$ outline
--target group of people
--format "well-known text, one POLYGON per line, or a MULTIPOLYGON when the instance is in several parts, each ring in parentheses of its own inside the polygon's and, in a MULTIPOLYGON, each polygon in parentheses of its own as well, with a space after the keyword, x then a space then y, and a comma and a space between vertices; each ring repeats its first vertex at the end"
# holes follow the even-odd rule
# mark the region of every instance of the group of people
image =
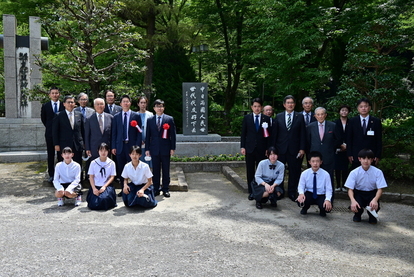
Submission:
POLYGON ((53 183, 56 190, 55 195, 58 200, 58 206, 64 205, 64 198, 75 198, 75 205, 79 206, 82 200, 81 182, 89 176, 90 187, 87 197, 88 207, 97 210, 107 210, 116 206, 116 194, 113 185, 115 178, 119 181, 122 189, 118 196, 122 196, 125 206, 155 207, 157 203, 155 197, 162 192, 164 197, 170 197, 169 187, 170 181, 170 158, 176 148, 176 127, 172 117, 164 113, 164 101, 156 99, 153 106, 155 115, 147 110, 148 100, 145 96, 138 97, 139 112, 131 111, 131 98, 127 95, 122 95, 120 99, 120 106, 115 104, 115 95, 113 91, 107 90, 104 98, 97 98, 93 100, 94 109, 87 106, 89 100, 87 94, 81 92, 78 96, 78 108, 74 96, 66 95, 61 102, 59 88, 54 87, 49 90, 50 101, 42 105, 41 114, 41 120, 46 128, 45 135, 47 150, 49 181, 53 183), (58 162, 55 167, 55 153, 57 153, 58 162), (83 160, 85 171, 82 175, 82 164, 83 160))
POLYGON ((321 217, 332 210, 335 191, 347 191, 351 202, 350 208, 355 214, 353 220, 359 222, 365 207, 369 210, 369 222, 375 224, 377 220, 374 213, 379 211, 379 199, 382 193, 382 189, 387 186, 382 171, 375 167, 380 162, 382 147, 382 126, 380 120, 370 115, 371 102, 364 97, 357 102, 358 115, 348 120, 351 109, 348 105, 344 105, 339 108, 339 118, 334 122, 326 121, 327 113, 326 108, 318 107, 313 111, 313 98, 305 97, 302 101, 303 111, 295 112, 296 100, 292 95, 287 95, 283 101, 284 111, 279 113, 274 117, 274 109, 269 105, 263 107, 263 101, 259 98, 253 99, 251 105, 252 113, 245 115, 242 125, 241 140, 241 153, 245 155, 248 196, 248 200, 256 200, 256 208, 262 209, 264 203, 270 201, 272 206, 277 206, 277 200, 285 196, 296 202, 302 208, 300 214, 307 214, 310 205, 318 205, 321 217), (286 164, 288 169, 288 180, 287 191, 284 186, 284 173, 286 164), (302 164, 305 156, 308 168, 302 172, 302 164), (335 190, 334 185, 335 178, 337 186, 335 190))

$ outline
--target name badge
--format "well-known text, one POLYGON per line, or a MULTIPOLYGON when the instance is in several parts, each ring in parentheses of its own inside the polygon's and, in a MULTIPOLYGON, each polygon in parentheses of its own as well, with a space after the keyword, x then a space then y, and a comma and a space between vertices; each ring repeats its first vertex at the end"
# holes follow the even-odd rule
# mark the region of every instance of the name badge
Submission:
POLYGON ((370 136, 374 136, 374 131, 370 130, 368 132, 367 130, 367 135, 370 136))

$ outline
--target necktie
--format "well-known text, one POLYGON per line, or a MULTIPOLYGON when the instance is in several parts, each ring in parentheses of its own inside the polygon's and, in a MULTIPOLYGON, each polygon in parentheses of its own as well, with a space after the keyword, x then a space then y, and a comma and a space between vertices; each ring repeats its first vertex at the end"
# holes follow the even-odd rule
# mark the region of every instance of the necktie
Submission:
POLYGON ((127 113, 125 111, 124 115, 123 130, 123 137, 124 141, 126 141, 128 137, 127 135, 128 127, 127 117, 127 113))
POLYGON ((292 122, 291 118, 291 114, 289 112, 288 116, 287 125, 287 130, 289 131, 291 128, 292 122))
POLYGON ((317 185, 316 176, 316 172, 312 173, 314 174, 313 181, 313 198, 316 199, 317 197, 317 185))
POLYGON ((363 131, 364 136, 366 133, 366 128, 367 128, 366 124, 366 120, 364 117, 363 122, 363 126, 362 124, 363 131))
POLYGON ((82 113, 84 117, 85 119, 86 117, 86 112, 84 106, 82 109, 82 113))
POLYGON ((255 123, 256 131, 260 130, 259 129, 259 115, 255 115, 255 123))
POLYGON ((306 127, 309 123, 309 113, 306 113, 306 127))
POLYGON ((74 123, 72 115, 72 112, 70 112, 69 115, 70 124, 72 129, 74 128, 74 123))
POLYGON ((99 114, 98 116, 98 120, 101 132, 102 133, 103 133, 103 129, 104 131, 103 126, 102 114, 99 114))
POLYGON ((58 113, 57 104, 55 101, 54 106, 54 112, 55 114, 58 113))
POLYGON ((109 105, 109 111, 112 115, 112 105, 109 105))
POLYGON ((319 131, 320 139, 322 142, 324 135, 324 131, 323 124, 320 124, 319 127, 319 131))
POLYGON ((161 127, 161 117, 159 116, 158 115, 157 122, 158 131, 160 131, 161 127))

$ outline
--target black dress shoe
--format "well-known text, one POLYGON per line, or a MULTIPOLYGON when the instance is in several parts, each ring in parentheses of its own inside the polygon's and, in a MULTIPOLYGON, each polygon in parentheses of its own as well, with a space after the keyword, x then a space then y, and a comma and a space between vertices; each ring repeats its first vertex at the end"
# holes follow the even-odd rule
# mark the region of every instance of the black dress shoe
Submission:
POLYGON ((170 196, 170 193, 168 192, 163 192, 163 196, 167 198, 171 197, 170 196))
POLYGON ((122 197, 122 190, 120 193, 119 192, 117 196, 119 197, 122 197))
POLYGON ((302 208, 300 212, 300 214, 305 215, 307 214, 307 209, 303 208, 302 208))
POLYGON ((253 194, 249 194, 248 199, 249 200, 251 201, 254 200, 253 194))
POLYGON ((160 195, 160 191, 157 191, 153 194, 156 196, 160 195))
POLYGON ((271 206, 276 207, 277 207, 277 201, 274 195, 273 194, 269 196, 269 199, 271 203, 271 206))
POLYGON ((259 209, 263 209, 262 203, 260 201, 256 201, 256 208, 259 209))

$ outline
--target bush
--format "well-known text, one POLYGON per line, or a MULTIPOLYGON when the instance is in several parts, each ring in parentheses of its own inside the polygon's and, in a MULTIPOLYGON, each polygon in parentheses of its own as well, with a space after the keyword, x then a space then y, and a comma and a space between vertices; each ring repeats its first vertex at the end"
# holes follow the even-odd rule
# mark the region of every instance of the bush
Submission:
POLYGON ((228 154, 212 155, 201 156, 185 157, 180 157, 172 156, 171 159, 172 162, 208 162, 229 161, 244 161, 244 156, 239 153, 235 155, 228 154))

